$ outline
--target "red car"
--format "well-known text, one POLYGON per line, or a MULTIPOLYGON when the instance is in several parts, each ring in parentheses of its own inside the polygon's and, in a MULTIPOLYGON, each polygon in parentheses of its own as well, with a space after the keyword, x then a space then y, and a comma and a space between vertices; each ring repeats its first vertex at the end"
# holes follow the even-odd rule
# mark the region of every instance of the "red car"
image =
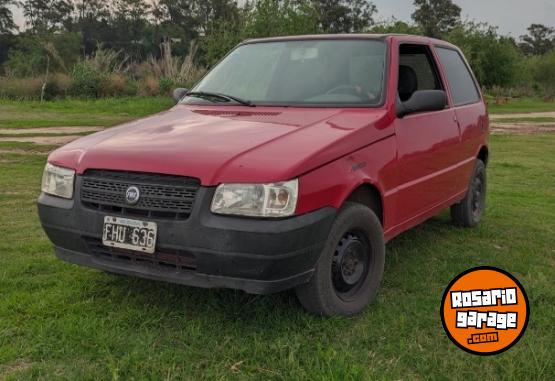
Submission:
POLYGON ((112 272, 194 286, 232 288, 263 295, 293 288, 307 311, 322 315, 351 315, 361 312, 376 296, 383 273, 386 242, 449 207, 456 224, 471 227, 479 222, 485 210, 486 170, 488 159, 488 114, 477 83, 460 50, 447 42, 421 37, 397 35, 317 35, 250 40, 238 45, 191 90, 179 89, 173 94, 178 103, 171 110, 79 139, 53 152, 48 159, 38 203, 41 222, 61 260, 112 272))

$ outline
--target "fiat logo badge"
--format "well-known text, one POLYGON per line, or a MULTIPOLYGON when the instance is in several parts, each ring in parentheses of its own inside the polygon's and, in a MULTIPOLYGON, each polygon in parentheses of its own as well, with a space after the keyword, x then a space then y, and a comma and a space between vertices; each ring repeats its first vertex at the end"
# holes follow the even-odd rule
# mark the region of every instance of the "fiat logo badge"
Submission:
POLYGON ((136 205, 138 202, 140 198, 140 192, 139 188, 135 186, 132 186, 127 189, 125 197, 127 204, 132 205, 136 205))

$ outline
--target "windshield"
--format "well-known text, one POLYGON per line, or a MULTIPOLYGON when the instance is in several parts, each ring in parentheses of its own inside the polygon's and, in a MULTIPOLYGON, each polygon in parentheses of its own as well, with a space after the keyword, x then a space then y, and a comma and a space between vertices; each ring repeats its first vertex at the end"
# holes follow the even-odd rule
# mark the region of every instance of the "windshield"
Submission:
POLYGON ((386 47, 384 42, 375 40, 338 39, 340 40, 300 40, 246 44, 238 47, 226 57, 192 90, 193 94, 184 98, 182 103, 191 104, 239 104, 236 100, 216 95, 226 95, 256 105, 289 105, 293 106, 314 105, 345 105, 376 106, 382 102, 385 65, 386 47), (211 93, 217 96, 210 96, 206 93, 211 93))

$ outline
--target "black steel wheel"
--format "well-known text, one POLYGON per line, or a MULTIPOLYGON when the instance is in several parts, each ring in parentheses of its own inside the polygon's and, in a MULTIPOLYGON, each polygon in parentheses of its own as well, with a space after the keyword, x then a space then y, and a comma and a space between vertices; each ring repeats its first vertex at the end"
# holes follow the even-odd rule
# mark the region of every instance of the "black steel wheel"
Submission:
POLYGON ((310 312, 318 315, 329 316, 335 315, 348 316, 358 314, 375 299, 382 278, 385 258, 385 246, 382 227, 378 218, 371 209, 361 204, 348 202, 339 212, 334 222, 324 249, 315 269, 312 279, 307 283, 296 288, 296 293, 303 307, 310 312))
POLYGON ((367 275, 371 257, 367 254, 371 252, 369 244, 366 238, 361 232, 347 232, 338 244, 333 258, 331 271, 333 284, 336 294, 342 299, 348 301, 357 293, 367 275))
POLYGON ((451 216, 453 221, 458 225, 466 227, 475 227, 482 219, 486 209, 487 179, 486 166, 481 160, 477 159, 472 177, 469 186, 467 194, 461 202, 452 206, 451 209, 451 216))

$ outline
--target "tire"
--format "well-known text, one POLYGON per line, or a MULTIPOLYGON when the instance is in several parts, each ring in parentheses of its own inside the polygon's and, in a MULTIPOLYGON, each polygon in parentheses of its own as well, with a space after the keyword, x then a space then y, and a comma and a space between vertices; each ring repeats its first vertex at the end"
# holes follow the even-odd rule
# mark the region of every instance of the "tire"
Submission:
POLYGON ((451 218, 456 225, 469 228, 474 227, 481 221, 484 215, 486 207, 487 179, 486 167, 483 161, 477 159, 466 196, 462 201, 456 204, 451 207, 451 218))
POLYGON ((382 226, 376 214, 369 208, 360 204, 347 202, 337 215, 320 258, 316 266, 314 274, 310 281, 296 288, 296 294, 302 306, 311 313, 321 316, 331 316, 335 315, 350 316, 362 312, 376 297, 383 274, 385 258, 385 246, 382 226))

